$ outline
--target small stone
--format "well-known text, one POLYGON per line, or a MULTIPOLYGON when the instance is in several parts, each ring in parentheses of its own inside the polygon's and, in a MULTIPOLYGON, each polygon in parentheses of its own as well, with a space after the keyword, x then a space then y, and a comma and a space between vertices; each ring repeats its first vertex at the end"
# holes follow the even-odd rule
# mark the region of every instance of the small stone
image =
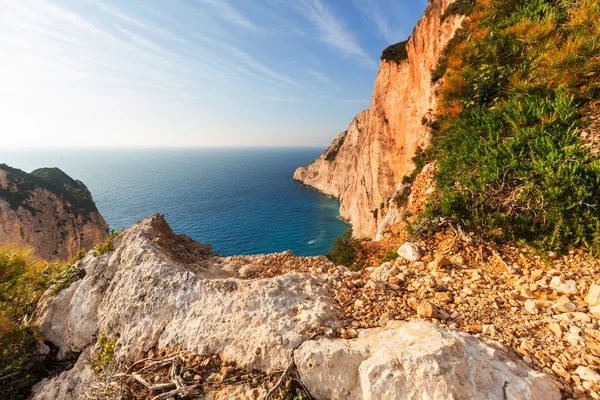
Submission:
POLYGON ((436 300, 443 304, 447 304, 452 302, 453 300, 453 296, 451 293, 447 292, 439 292, 435 294, 435 296, 436 300))
POLYGON ((539 270, 533 270, 531 273, 531 280, 535 281, 534 282, 539 280, 541 279, 543 275, 543 271, 538 269, 539 270))
POLYGON ((554 276, 549 284, 549 288, 559 293, 568 294, 573 294, 577 293, 576 284, 574 280, 570 280, 562 283, 560 276, 554 276))
POLYGON ((592 284, 589 289, 588 293, 585 298, 586 303, 591 307, 600 304, 600 285, 594 284, 592 284))
POLYGON ((572 303, 564 303, 560 302, 562 303, 557 303, 552 306, 552 309, 558 312, 564 313, 576 311, 577 307, 572 303))
POLYGON ((231 367, 222 367, 221 369, 221 373, 220 382, 222 382, 227 379, 228 376, 235 371, 235 368, 231 367))
POLYGON ((419 246, 410 242, 405 242, 397 251, 398 255, 407 260, 411 262, 419 261, 423 257, 423 253, 419 246))
POLYGON ((389 313, 383 313, 380 318, 379 321, 379 325, 382 326, 386 326, 390 320, 391 321, 394 320, 394 314, 387 312, 389 313))
POLYGON ((428 301, 424 301, 418 306, 417 311, 417 315, 422 318, 436 318, 437 316, 437 312, 436 308, 434 304, 428 301))
POLYGON ((413 297, 410 297, 407 301, 408 306, 414 310, 417 310, 419 303, 417 299, 413 297))
POLYGON ((482 326, 482 333, 489 336, 495 336, 497 333, 497 331, 494 325, 490 324, 486 324, 482 326))
POLYGON ((526 300, 524 303, 524 307, 527 312, 532 315, 534 315, 538 314, 538 308, 537 303, 533 300, 526 300))
POLYGON ((50 347, 48 346, 44 343, 40 341, 39 341, 37 342, 36 343, 36 349, 38 354, 41 355, 46 355, 50 353, 50 347))
POLYGON ((421 260, 422 261, 425 263, 428 263, 434 260, 433 256, 429 254, 425 255, 421 260))
POLYGON ((589 308, 589 313, 593 316, 600 319, 600 304, 589 308))
POLYGON ((438 257, 433 261, 428 264, 428 267, 435 269, 439 269, 448 266, 452 265, 452 261, 450 259, 445 256, 440 256, 442 257, 438 257))
POLYGON ((598 384, 600 383, 600 374, 594 371, 587 367, 583 366, 578 366, 575 372, 581 379, 598 384))
POLYGON ((554 319, 566 321, 575 320, 577 320, 588 323, 592 321, 591 320, 590 316, 585 313, 581 312, 568 312, 570 313, 566 313, 555 315, 553 317, 554 319))
POLYGON ((465 327, 465 330, 470 333, 481 333, 483 329, 483 326, 478 324, 473 324, 465 327))
POLYGON ((561 377, 567 382, 571 382, 571 377, 569 373, 568 373, 563 365, 557 362, 556 362, 551 366, 552 371, 561 377))
POLYGON ((560 339, 562 336, 562 330, 559 324, 557 323, 550 323, 549 325, 549 329, 560 339))

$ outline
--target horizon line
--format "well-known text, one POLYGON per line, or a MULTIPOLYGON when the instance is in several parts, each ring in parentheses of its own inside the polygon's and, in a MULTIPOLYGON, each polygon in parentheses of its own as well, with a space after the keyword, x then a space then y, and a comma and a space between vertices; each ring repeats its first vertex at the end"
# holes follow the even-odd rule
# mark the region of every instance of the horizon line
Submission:
POLYGON ((187 146, 183 145, 179 146, 160 145, 154 146, 143 145, 109 146, 97 146, 93 145, 89 146, 50 146, 24 146, 4 147, 0 152, 4 151, 19 150, 99 150, 164 150, 207 149, 263 149, 267 148, 272 149, 286 149, 317 148, 328 148, 331 144, 326 145, 195 145, 187 146))

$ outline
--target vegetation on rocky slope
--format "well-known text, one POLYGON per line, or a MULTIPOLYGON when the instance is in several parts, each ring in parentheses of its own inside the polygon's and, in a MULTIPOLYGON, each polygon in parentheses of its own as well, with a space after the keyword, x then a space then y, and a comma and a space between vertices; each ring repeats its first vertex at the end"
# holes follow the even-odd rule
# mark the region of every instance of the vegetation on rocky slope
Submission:
POLYGON ((36 327, 30 326, 29 321, 37 303, 46 290, 51 289, 50 295, 54 295, 70 285, 79 275, 79 269, 74 266, 77 261, 84 257, 84 253, 80 252, 76 258, 67 263, 60 264, 43 262, 34 258, 32 248, 15 248, 5 245, 0 248, 0 376, 2 386, 7 389, 4 393, 8 398, 15 399, 26 398, 29 394, 31 386, 45 376, 45 370, 39 367, 42 360, 36 358, 36 327))
POLYGON ((98 257, 114 250, 113 244, 113 240, 120 234, 115 229, 111 230, 108 237, 105 242, 98 245, 94 248, 94 253, 93 253, 95 257, 98 257))
POLYGON ((399 63, 407 59, 408 59, 407 45, 408 41, 403 41, 390 46, 385 49, 382 53, 381 59, 387 61, 392 62, 399 63))
POLYGON ((81 182, 71 178, 58 168, 42 168, 29 173, 11 167, 5 164, 0 164, 0 169, 6 172, 9 184, 16 186, 13 188, 0 188, 0 198, 6 200, 11 208, 15 210, 20 207, 30 211, 34 216, 37 210, 29 204, 28 200, 32 193, 37 189, 44 189, 54 194, 59 198, 65 201, 66 208, 71 212, 82 215, 85 219, 91 212, 97 212, 97 209, 86 186, 81 182))
POLYGON ((459 221, 484 235, 491 234, 499 239, 522 239, 542 249, 559 251, 578 245, 596 253, 600 252, 600 160, 592 138, 598 135, 588 117, 597 115, 600 97, 600 3, 593 0, 570 1, 560 0, 481 0, 473 7, 466 8, 471 14, 450 44, 432 77, 434 81, 443 78, 436 123, 432 124, 433 142, 427 153, 428 160, 437 160, 436 194, 426 213, 426 218, 446 217, 459 221))
POLYGON ((352 229, 348 229, 344 234, 336 239, 329 253, 326 254, 326 257, 337 265, 342 265, 350 267, 354 269, 361 269, 364 262, 360 257, 361 248, 361 240, 353 238, 352 229))

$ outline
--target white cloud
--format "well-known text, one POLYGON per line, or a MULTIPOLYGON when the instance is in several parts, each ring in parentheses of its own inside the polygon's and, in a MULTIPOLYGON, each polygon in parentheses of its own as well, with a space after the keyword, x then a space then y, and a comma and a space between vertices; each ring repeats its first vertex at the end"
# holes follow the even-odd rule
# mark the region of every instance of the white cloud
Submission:
POLYGON ((98 0, 88 0, 98 6, 104 11, 113 15, 127 22, 142 28, 149 29, 149 25, 141 20, 130 15, 115 7, 106 4, 98 0))
POLYGON ((345 103, 368 103, 369 101, 370 100, 360 99, 346 99, 342 101, 345 103))
POLYGON ((391 0, 391 3, 384 0, 354 0, 355 5, 365 16, 368 20, 375 24, 378 36, 384 40, 389 44, 394 44, 406 39, 407 35, 404 29, 400 28, 401 24, 397 20, 397 13, 402 11, 402 6, 395 0, 391 0))
POLYGON ((335 16, 320 0, 298 0, 295 4, 305 17, 315 25, 319 32, 320 36, 320 40, 334 47, 347 56, 355 58, 365 65, 371 67, 376 67, 377 65, 373 59, 361 48, 353 34, 343 23, 340 19, 335 16))
POLYGON ((257 27, 254 23, 244 16, 234 8, 225 0, 197 0, 201 3, 209 5, 214 8, 220 17, 231 23, 244 28, 257 31, 261 30, 261 28, 257 27))

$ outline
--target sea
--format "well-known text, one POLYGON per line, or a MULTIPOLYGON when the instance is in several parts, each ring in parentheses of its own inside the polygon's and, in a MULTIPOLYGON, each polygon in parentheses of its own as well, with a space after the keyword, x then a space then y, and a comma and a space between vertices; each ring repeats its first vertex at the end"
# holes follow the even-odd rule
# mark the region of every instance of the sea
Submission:
POLYGON ((111 229, 128 228, 138 221, 154 213, 162 213, 176 233, 184 233, 199 242, 211 244, 216 252, 223 256, 260 254, 292 250, 296 255, 309 256, 324 254, 329 251, 335 239, 350 227, 339 218, 339 202, 292 180, 294 170, 313 161, 324 150, 320 148, 194 148, 190 149, 130 149, 0 150, 0 162, 29 172, 41 167, 58 167, 73 178, 82 181, 91 192, 99 210, 111 229))

